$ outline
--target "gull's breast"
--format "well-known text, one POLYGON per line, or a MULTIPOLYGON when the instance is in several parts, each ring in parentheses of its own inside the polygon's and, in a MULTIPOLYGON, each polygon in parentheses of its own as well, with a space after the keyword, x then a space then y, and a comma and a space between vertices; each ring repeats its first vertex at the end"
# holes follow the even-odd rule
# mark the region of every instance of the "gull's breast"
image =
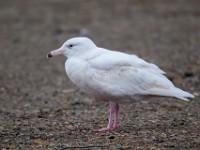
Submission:
POLYGON ((92 77, 91 73, 92 69, 89 66, 87 62, 79 59, 68 59, 65 64, 65 69, 66 73, 71 81, 78 87, 83 91, 91 95, 95 94, 95 92, 93 88, 90 83, 92 77))

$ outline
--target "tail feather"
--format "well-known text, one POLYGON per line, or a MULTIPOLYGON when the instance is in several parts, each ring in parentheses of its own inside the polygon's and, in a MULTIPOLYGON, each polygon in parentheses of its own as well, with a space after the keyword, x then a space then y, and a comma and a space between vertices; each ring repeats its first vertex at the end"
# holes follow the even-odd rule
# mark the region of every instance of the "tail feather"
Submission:
POLYGON ((155 89, 150 91, 149 94, 154 95, 166 96, 173 97, 186 101, 189 101, 188 97, 189 98, 194 98, 194 97, 193 95, 178 88, 174 87, 172 88, 167 90, 159 89, 155 89))
POLYGON ((173 96, 179 99, 186 100, 184 101, 189 101, 188 97, 189 98, 194 98, 194 96, 193 95, 178 88, 175 88, 174 90, 176 94, 173 96))

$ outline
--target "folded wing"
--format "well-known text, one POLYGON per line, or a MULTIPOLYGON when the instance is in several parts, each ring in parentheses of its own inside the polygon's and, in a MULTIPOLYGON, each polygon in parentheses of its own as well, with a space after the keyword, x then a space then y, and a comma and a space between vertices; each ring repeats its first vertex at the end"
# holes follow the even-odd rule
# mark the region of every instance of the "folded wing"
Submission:
POLYGON ((90 72, 91 80, 90 85, 104 92, 113 96, 123 96, 146 95, 169 96, 185 100, 189 100, 185 97, 193 97, 192 95, 182 90, 175 87, 171 81, 164 76, 164 72, 155 65, 154 64, 150 64, 141 59, 134 55, 129 55, 122 53, 112 52, 112 56, 109 51, 107 54, 105 53, 89 61, 89 65, 92 67, 92 71, 90 72))

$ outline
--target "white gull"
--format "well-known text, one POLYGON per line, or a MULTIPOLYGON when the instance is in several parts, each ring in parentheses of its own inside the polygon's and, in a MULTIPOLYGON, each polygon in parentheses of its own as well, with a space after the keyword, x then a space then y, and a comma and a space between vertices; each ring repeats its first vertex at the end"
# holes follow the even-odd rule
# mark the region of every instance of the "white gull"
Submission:
POLYGON ((95 131, 106 131, 113 130, 118 128, 118 118, 119 104, 125 102, 130 102, 134 100, 139 100, 146 97, 151 96, 160 96, 173 97, 187 101, 188 101, 188 98, 194 98, 193 95, 178 88, 173 85, 173 83, 164 76, 165 72, 155 65, 147 62, 135 55, 130 55, 125 53, 119 52, 97 47, 91 39, 84 37, 79 37, 75 38, 68 39, 59 49, 52 51, 48 53, 47 57, 51 57, 53 56, 62 54, 68 58, 65 64, 65 69, 68 76, 71 81, 82 90, 95 98, 99 100, 106 101, 110 101, 110 110, 108 126, 104 128, 95 131))

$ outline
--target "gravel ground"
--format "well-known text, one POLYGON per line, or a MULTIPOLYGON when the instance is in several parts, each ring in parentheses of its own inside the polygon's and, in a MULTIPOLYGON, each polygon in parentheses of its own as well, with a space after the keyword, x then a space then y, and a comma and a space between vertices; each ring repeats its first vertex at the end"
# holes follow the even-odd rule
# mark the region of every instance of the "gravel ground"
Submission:
POLYGON ((135 149, 139 150, 150 149, 181 149, 200 150, 200 42, 200 0, 155 0, 151 1, 145 0, 129 0, 125 1, 105 0, 90 0, 86 1, 76 0, 33 0, 0 0, 0 50, 1 54, 0 61, 0 149, 106 149, 135 149), (66 76, 64 69, 65 57, 58 57, 47 61, 46 54, 51 50, 60 47, 65 40, 77 36, 87 36, 93 39, 97 45, 108 48, 136 54, 146 60, 155 63, 167 72, 167 76, 179 87, 194 94, 196 98, 188 102, 170 98, 156 98, 121 106, 120 113, 120 128, 114 132, 95 133, 91 130, 95 128, 105 127, 107 120, 107 108, 108 104, 95 101, 77 89, 66 76))

